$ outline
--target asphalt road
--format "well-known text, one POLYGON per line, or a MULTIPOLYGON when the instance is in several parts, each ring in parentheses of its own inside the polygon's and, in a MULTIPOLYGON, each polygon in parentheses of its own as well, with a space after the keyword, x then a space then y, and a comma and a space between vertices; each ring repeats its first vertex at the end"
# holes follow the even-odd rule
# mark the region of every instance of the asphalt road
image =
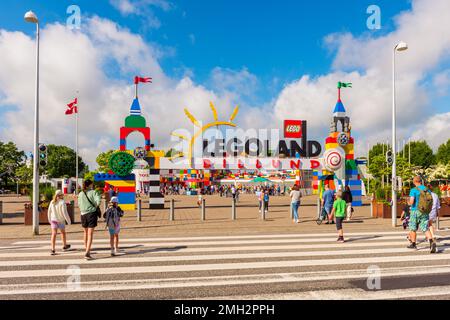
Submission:
POLYGON ((48 240, 0 241, 0 299, 242 299, 448 299, 450 295, 450 231, 439 232, 439 253, 430 254, 428 244, 424 242, 419 245, 419 251, 406 249, 405 232, 372 232, 346 233, 346 243, 336 243, 336 233, 220 236, 188 237, 128 238, 121 243, 122 254, 113 258, 109 254, 109 242, 105 239, 98 239, 95 244, 92 261, 84 261, 81 240, 72 241, 73 250, 50 257, 48 240))

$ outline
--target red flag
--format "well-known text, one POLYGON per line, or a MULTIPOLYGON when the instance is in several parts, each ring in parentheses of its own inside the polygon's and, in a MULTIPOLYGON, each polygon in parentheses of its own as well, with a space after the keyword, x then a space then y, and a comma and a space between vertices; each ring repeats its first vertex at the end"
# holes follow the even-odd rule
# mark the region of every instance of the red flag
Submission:
POLYGON ((150 77, 141 77, 135 76, 134 83, 137 84, 140 82, 145 83, 152 83, 152 78, 150 77))
POLYGON ((78 113, 77 106, 77 98, 75 98, 74 101, 73 101, 66 105, 68 106, 68 107, 66 111, 65 112, 66 115, 69 115, 74 113, 78 113))

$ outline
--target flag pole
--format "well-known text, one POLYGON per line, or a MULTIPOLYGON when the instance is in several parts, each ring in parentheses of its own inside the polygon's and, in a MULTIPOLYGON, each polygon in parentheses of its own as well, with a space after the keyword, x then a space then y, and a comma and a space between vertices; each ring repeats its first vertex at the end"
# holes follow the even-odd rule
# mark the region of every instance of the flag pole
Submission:
POLYGON ((139 98, 138 97, 138 82, 135 77, 135 99, 139 98))
POLYGON ((78 97, 79 93, 77 90, 77 94, 76 115, 76 124, 75 128, 76 144, 76 182, 75 191, 75 195, 78 195, 78 173, 79 175, 78 168, 79 168, 78 163, 78 114, 79 110, 78 105, 78 97))

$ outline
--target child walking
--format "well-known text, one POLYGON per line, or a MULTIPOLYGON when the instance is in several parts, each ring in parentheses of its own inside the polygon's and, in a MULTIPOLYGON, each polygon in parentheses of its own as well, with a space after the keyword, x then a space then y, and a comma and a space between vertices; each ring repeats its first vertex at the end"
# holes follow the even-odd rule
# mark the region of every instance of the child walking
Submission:
POLYGON ((69 226, 72 223, 68 214, 63 192, 61 190, 57 190, 52 201, 50 203, 48 210, 48 221, 50 222, 52 234, 51 235, 51 255, 56 255, 55 247, 56 243, 56 237, 59 229, 61 233, 61 236, 63 244, 63 251, 69 250, 71 246, 67 244, 66 240, 65 225, 66 221, 69 226))
POLYGON ((124 214, 123 210, 118 206, 118 198, 114 196, 111 199, 107 209, 103 217, 105 218, 106 225, 109 231, 110 236, 111 256, 117 255, 119 251, 119 241, 120 223, 120 219, 124 214))
POLYGON ((344 242, 343 229, 342 224, 346 216, 346 203, 342 198, 342 193, 338 192, 336 196, 336 201, 334 201, 332 212, 332 216, 334 215, 336 219, 336 225, 338 233, 338 237, 337 241, 340 242, 344 242))

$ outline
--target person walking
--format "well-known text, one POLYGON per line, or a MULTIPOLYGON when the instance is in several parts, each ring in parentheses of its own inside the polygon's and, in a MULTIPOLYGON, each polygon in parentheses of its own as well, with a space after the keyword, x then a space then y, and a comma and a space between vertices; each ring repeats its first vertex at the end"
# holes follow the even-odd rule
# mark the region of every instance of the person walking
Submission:
POLYGON ((264 210, 266 214, 269 210, 269 198, 270 198, 269 194, 269 190, 266 189, 263 194, 264 210))
POLYGON ((336 201, 334 201, 331 215, 333 216, 334 214, 336 221, 336 226, 338 233, 338 237, 337 241, 342 243, 345 242, 343 232, 343 227, 342 225, 344 220, 346 216, 346 203, 342 198, 341 192, 336 195, 336 201))
POLYGON ((429 215, 429 228, 433 241, 436 242, 436 238, 435 236, 433 223, 435 222, 438 216, 440 208, 440 202, 439 198, 437 194, 431 191, 432 190, 432 186, 430 184, 427 186, 431 193, 433 201, 433 203, 431 211, 429 215))
POLYGON ((103 216, 105 218, 106 226, 108 229, 110 236, 110 240, 111 256, 117 255, 119 251, 119 242, 120 222, 121 218, 124 214, 123 210, 118 206, 118 202, 119 202, 117 197, 112 197, 107 210, 106 211, 103 216))
POLYGON ((71 220, 68 214, 63 192, 61 190, 57 190, 52 201, 50 202, 48 210, 48 220, 51 226, 51 255, 56 255, 55 247, 58 230, 61 232, 61 237, 63 244, 63 251, 69 250, 71 246, 67 243, 66 238, 65 225, 66 221, 68 225, 71 225, 71 220))
POLYGON ((409 204, 411 205, 411 209, 409 225, 410 233, 409 239, 411 244, 406 248, 413 249, 417 249, 416 243, 417 231, 419 229, 424 232, 430 244, 430 253, 436 253, 436 242, 430 232, 429 227, 429 214, 432 208, 432 198, 430 190, 422 184, 422 179, 419 175, 413 178, 413 182, 416 188, 411 189, 410 194, 409 204))
POLYGON ((334 192, 330 189, 328 184, 326 184, 325 187, 325 192, 323 193, 322 200, 322 206, 325 211, 327 214, 328 222, 327 220, 326 224, 333 224, 334 222, 332 216, 332 212, 334 200, 334 192))
POLYGON ((80 209, 81 215, 81 221, 84 232, 85 259, 88 260, 92 259, 91 254, 91 250, 93 239, 94 230, 97 225, 98 219, 100 216, 99 212, 99 208, 101 201, 101 197, 99 193, 93 189, 93 182, 89 179, 84 181, 83 187, 82 191, 78 194, 78 205, 80 209))
POLYGON ((352 202, 353 200, 351 191, 349 186, 346 186, 344 191, 342 194, 342 201, 343 199, 346 203, 346 209, 347 221, 350 221, 352 217, 352 213, 353 209, 352 206, 352 202))
POLYGON ((262 206, 263 198, 262 194, 263 195, 262 191, 258 187, 255 193, 256 196, 258 200, 259 204, 259 211, 261 214, 262 206))
POLYGON ((291 204, 291 208, 293 215, 293 222, 295 223, 299 223, 298 208, 299 210, 300 204, 300 200, 302 196, 298 186, 296 185, 294 185, 292 191, 290 192, 291 204))

